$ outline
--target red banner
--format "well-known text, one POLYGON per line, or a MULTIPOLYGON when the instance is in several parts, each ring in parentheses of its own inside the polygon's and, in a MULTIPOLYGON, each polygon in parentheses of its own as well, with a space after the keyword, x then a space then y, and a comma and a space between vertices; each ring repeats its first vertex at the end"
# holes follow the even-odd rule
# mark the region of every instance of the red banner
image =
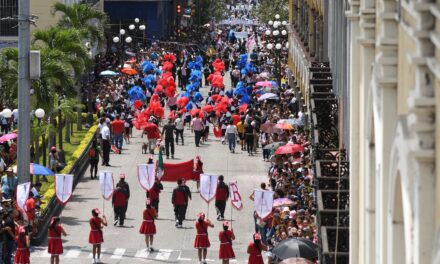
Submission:
POLYGON ((194 170, 193 172, 194 164, 194 160, 190 160, 185 162, 179 163, 167 163, 165 162, 163 163, 164 167, 164 173, 162 177, 160 179, 161 181, 176 182, 178 178, 183 178, 186 180, 192 180, 194 177, 194 170))

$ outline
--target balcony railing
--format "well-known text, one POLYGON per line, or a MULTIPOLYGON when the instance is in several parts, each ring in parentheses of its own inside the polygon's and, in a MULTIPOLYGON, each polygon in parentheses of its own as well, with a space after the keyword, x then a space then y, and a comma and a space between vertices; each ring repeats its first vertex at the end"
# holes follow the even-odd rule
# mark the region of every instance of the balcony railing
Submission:
POLYGON ((338 129, 339 119, 339 108, 338 101, 334 93, 332 75, 328 63, 312 62, 307 70, 309 79, 307 88, 308 94, 311 118, 311 132, 313 167, 315 174, 314 184, 317 188, 316 194, 318 207, 317 220, 319 243, 319 259, 320 263, 327 264, 340 263, 348 263, 349 259, 349 166, 345 149, 339 149, 339 133, 338 129))

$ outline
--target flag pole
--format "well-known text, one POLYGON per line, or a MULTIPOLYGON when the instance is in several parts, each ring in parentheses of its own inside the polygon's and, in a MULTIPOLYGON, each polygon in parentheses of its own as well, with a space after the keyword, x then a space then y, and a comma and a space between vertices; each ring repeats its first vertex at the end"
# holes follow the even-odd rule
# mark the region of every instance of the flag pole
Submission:
POLYGON ((103 202, 103 206, 102 204, 103 211, 102 215, 104 215, 105 211, 105 196, 104 198, 106 191, 106 183, 105 185, 106 181, 107 174, 108 173, 104 172, 104 189, 103 202))
POLYGON ((209 219, 209 211, 210 199, 209 201, 210 197, 211 183, 211 177, 213 176, 209 175, 209 186, 208 190, 209 188, 208 193, 208 200, 207 204, 208 202, 207 217, 205 218, 209 219))

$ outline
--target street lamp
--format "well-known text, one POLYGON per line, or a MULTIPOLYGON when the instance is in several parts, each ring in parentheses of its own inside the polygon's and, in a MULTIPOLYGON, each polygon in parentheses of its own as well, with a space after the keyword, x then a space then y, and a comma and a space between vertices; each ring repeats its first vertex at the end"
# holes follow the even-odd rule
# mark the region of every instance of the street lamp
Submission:
POLYGON ((278 14, 276 14, 275 17, 275 19, 280 19, 280 15, 278 14))
POLYGON ((119 33, 120 31, 120 35, 124 35, 126 33, 124 29, 120 29, 119 33))
POLYGON ((125 38, 125 42, 128 43, 128 44, 132 42, 132 38, 129 36, 130 37, 125 38))
POLYGON ((139 23, 140 21, 140 19, 138 18, 136 18, 134 19, 135 23, 139 23))
POLYGON ((39 108, 35 110, 35 115, 40 121, 43 117, 44 119, 45 113, 44 109, 40 108, 39 108))
POLYGON ((280 32, 278 30, 274 30, 272 33, 275 37, 279 35, 280 32))
POLYGON ((282 25, 285 26, 287 25, 287 21, 282 21, 282 25))
POLYGON ((267 45, 267 49, 272 50, 273 46, 273 45, 274 44, 270 43, 268 44, 267 45))
POLYGON ((271 34, 271 32, 268 28, 265 32, 265 33, 266 36, 270 36, 271 34))
POLYGON ((113 40, 114 43, 118 43, 120 41, 119 37, 114 37, 113 40))
POLYGON ((282 44, 278 43, 275 45, 275 47, 278 51, 279 50, 282 48, 282 44))
POLYGON ((267 23, 271 26, 272 26, 274 22, 271 20, 267 23))
POLYGON ((282 30, 281 33, 283 36, 287 35, 287 31, 286 30, 282 30))
POLYGON ((136 28, 135 25, 131 24, 130 26, 129 24, 129 29, 132 30, 134 30, 136 28))

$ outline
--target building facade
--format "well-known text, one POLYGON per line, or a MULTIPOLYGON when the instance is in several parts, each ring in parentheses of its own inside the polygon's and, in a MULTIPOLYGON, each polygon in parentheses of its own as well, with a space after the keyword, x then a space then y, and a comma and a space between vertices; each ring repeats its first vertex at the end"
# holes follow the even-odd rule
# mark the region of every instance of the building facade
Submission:
POLYGON ((346 16, 349 20, 349 52, 350 124, 350 146, 349 153, 351 178, 350 179, 350 263, 440 263, 438 236, 440 220, 440 174, 436 164, 440 157, 437 146, 440 139, 440 127, 437 121, 439 115, 440 95, 440 5, 440 1, 394 0, 361 0, 349 1, 346 16))
POLYGON ((320 241, 321 263, 346 263, 366 264, 403 263, 440 263, 440 172, 437 167, 440 162, 440 148, 436 148, 440 139, 440 125, 437 121, 440 111, 440 8, 440 1, 430 0, 357 0, 323 1, 317 0, 290 0, 289 62, 299 93, 309 110, 318 192, 318 221, 320 241), (332 209, 325 206, 325 196, 330 192, 338 192, 335 201, 344 203, 343 192, 348 185, 348 209, 340 206, 335 208, 340 217, 348 210, 349 224, 345 225, 344 218, 331 223, 325 216, 332 209), (339 231, 349 228, 349 247, 340 247, 345 242, 334 239, 336 226, 339 231), (325 166, 333 160, 333 170, 325 166), (340 158, 334 157, 337 152, 340 158))

